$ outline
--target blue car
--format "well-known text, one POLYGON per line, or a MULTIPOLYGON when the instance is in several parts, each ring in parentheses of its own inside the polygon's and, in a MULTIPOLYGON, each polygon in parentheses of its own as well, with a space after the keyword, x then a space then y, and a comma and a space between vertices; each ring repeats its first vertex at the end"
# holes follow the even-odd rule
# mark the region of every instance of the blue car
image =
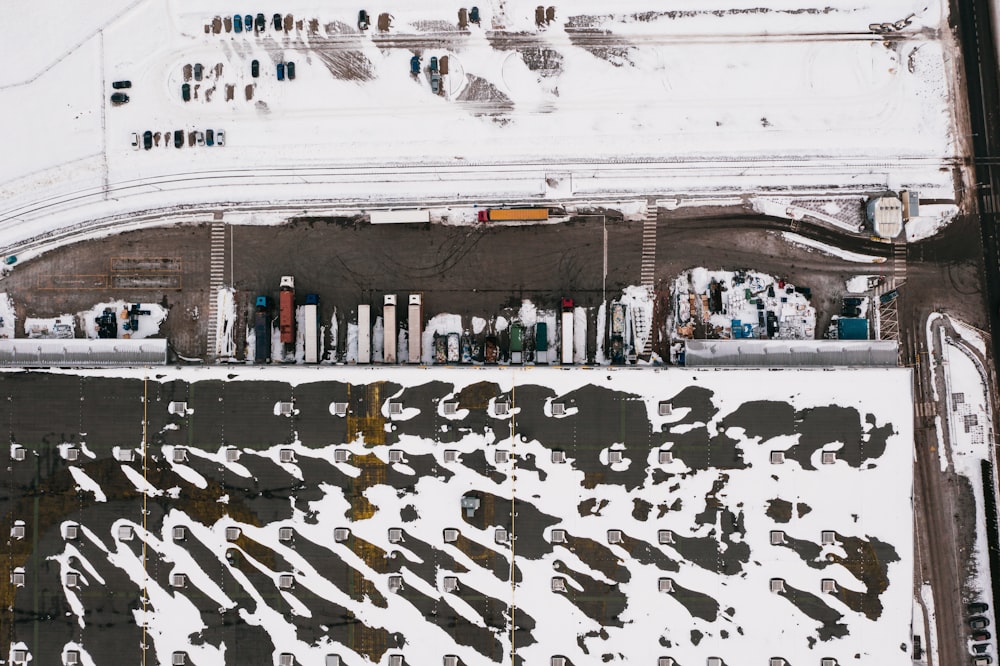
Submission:
POLYGON ((244 24, 246 32, 250 33, 253 29, 253 16, 249 14, 244 16, 244 24))
POLYGON ((410 61, 410 70, 411 74, 415 76, 419 75, 420 69, 420 59, 418 55, 413 55, 410 61))
POLYGON ((438 59, 435 55, 430 58, 430 72, 438 72, 438 59))
POLYGON ((285 67, 284 63, 278 63, 276 67, 277 77, 278 81, 284 80, 285 71, 285 67))
POLYGON ((242 33, 242 15, 234 15, 233 20, 233 29, 235 33, 242 33))

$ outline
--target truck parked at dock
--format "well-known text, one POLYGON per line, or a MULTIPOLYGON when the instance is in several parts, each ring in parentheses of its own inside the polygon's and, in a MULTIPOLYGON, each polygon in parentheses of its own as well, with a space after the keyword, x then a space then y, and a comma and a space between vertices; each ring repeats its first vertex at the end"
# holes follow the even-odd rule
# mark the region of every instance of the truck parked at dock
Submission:
POLYGON ((422 294, 412 294, 409 296, 408 315, 408 362, 412 364, 418 364, 422 362, 422 325, 423 317, 422 294))
POLYGON ((255 339, 254 350, 254 362, 262 364, 270 362, 271 356, 271 324, 270 311, 268 297, 263 295, 256 297, 254 319, 254 335, 255 339))
POLYGON ((396 294, 386 294, 384 297, 383 314, 384 330, 384 350, 383 354, 384 362, 388 364, 393 364, 397 363, 397 343, 396 298, 396 294))
POLYGON ((294 295, 295 285, 293 276, 283 276, 280 281, 279 314, 279 322, 280 340, 283 345, 293 345, 295 341, 295 314, 294 295))
POLYGON ((567 298, 563 298, 561 304, 561 319, 562 323, 561 338, 561 363, 565 365, 569 365, 573 363, 574 357, 573 351, 574 343, 574 333, 573 329, 574 321, 574 303, 573 299, 567 298))
POLYGON ((358 332, 357 336, 358 348, 357 362, 360 364, 367 364, 371 363, 371 316, 370 307, 367 303, 358 305, 358 332))
POLYGON ((544 221, 549 219, 549 208, 490 208, 478 211, 478 222, 504 221, 544 221))
POLYGON ((305 355, 304 359, 306 363, 318 363, 321 357, 321 343, 319 337, 319 321, 318 317, 319 299, 316 294, 307 294, 305 299, 304 314, 304 321, 305 355))

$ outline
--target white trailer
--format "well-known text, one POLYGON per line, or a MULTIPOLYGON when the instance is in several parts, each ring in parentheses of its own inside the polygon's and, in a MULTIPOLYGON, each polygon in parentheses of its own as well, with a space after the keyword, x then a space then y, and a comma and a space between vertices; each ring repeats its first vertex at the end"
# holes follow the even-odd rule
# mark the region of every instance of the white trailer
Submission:
POLYGON ((384 362, 388 364, 393 364, 397 363, 397 333, 396 310, 396 294, 388 294, 384 296, 383 318, 384 326, 384 362))
POLYGON ((394 224, 417 223, 428 223, 430 219, 428 210, 388 210, 386 211, 370 211, 369 216, 371 224, 394 224))
POLYGON ((408 362, 414 364, 419 364, 422 360, 422 321, 423 317, 422 298, 422 294, 412 294, 409 296, 408 321, 408 362))
POLYGON ((371 354, 372 350, 371 341, 371 318, 370 305, 361 303, 358 307, 358 332, 357 336, 358 344, 357 362, 360 364, 367 364, 371 363, 371 354))
POLYGON ((320 356, 320 346, 318 336, 319 331, 318 310, 318 297, 314 294, 308 294, 306 297, 306 303, 304 307, 304 317, 305 363, 318 363, 320 356))
POLYGON ((574 308, 572 299, 563 299, 562 305, 561 330, 561 363, 567 365, 573 364, 574 360, 574 308))

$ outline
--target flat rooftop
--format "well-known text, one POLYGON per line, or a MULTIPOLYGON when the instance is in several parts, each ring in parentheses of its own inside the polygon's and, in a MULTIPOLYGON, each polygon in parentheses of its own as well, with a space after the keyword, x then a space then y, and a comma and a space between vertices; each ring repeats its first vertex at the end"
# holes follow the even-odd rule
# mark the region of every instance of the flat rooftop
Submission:
POLYGON ((295 664, 372 663, 440 664, 450 654, 462 664, 546 664, 557 654, 577 665, 601 663, 654 664, 663 655, 689 666, 717 656, 727 665, 764 664, 773 656, 799 666, 834 657, 840 663, 908 664, 912 600, 912 415, 910 370, 634 370, 347 368, 237 368, 7 373, 0 382, 0 427, 11 434, 11 458, 1 512, 17 530, 2 551, 11 570, 24 573, 2 589, 11 649, 30 651, 33 663, 56 663, 70 649, 101 663, 139 663, 144 639, 149 663, 168 663, 178 651, 192 664, 278 663, 283 653, 295 664))

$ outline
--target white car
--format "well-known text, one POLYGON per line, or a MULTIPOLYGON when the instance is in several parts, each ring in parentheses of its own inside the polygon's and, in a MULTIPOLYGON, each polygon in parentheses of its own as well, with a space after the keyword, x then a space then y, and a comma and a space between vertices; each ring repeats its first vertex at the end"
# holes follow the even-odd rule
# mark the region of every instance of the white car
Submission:
POLYGON ((216 130, 215 135, 215 141, 216 145, 221 147, 225 145, 225 132, 222 130, 216 130))
POLYGON ((138 150, 140 146, 139 137, 138 133, 131 133, 131 145, 133 149, 138 150))

